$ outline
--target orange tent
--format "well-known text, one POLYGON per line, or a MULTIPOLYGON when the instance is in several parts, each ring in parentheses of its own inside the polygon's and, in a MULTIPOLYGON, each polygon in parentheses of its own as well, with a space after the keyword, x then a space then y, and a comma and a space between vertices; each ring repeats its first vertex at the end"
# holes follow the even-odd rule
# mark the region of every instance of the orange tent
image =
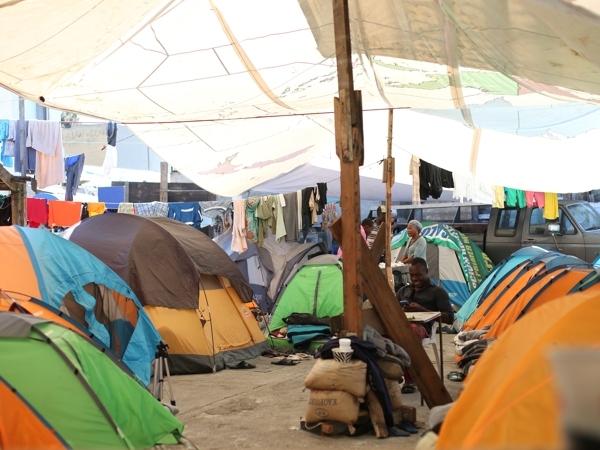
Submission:
POLYGON ((562 447, 558 413, 559 407, 553 384, 553 374, 547 355, 554 346, 592 346, 600 349, 600 334, 597 329, 600 318, 600 290, 594 287, 584 292, 561 298, 543 305, 530 312, 506 331, 484 354, 471 373, 465 384, 465 388, 443 423, 437 446, 438 449, 546 449, 557 449, 562 447))
POLYGON ((17 449, 64 449, 69 447, 62 439, 19 393, 0 376, 0 403, 2 407, 0 411, 0 448, 4 450, 17 449))

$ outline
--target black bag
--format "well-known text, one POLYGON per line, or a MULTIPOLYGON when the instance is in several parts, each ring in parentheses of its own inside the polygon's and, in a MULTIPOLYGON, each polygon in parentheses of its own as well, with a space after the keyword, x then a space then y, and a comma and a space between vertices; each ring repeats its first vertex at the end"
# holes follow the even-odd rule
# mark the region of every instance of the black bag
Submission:
POLYGON ((291 315, 283 319, 284 322, 289 325, 323 325, 330 326, 329 317, 322 318, 318 318, 316 315, 307 313, 292 313, 291 315))

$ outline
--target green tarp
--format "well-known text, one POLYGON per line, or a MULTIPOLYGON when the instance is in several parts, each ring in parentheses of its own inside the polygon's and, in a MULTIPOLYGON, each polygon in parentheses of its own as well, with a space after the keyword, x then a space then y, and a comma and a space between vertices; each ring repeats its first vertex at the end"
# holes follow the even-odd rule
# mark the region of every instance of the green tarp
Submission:
MULTIPOLYGON (((28 335, 11 337, 4 332, 0 338, 0 373, 44 418, 72 448, 145 448, 160 444, 176 444, 184 426, 140 384, 131 376, 125 372, 106 354, 83 337, 69 330, 51 322, 38 321, 33 323, 28 335)), ((3 313, 0 317, 0 328, 10 320, 18 315, 3 313)))

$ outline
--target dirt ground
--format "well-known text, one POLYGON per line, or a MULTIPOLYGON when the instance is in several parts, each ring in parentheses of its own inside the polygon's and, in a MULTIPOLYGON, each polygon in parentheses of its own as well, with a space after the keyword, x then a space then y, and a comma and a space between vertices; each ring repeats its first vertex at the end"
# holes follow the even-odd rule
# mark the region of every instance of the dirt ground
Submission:
MULTIPOLYGON (((262 357, 252 361, 258 367, 248 370, 225 370, 215 374, 179 376, 171 377, 179 412, 178 416, 185 424, 184 435, 200 449, 227 449, 250 448, 273 449, 320 448, 325 446, 329 449, 344 448, 414 449, 421 433, 408 437, 398 437, 378 440, 372 435, 353 437, 340 436, 324 437, 300 430, 299 425, 307 403, 308 391, 304 389, 303 381, 313 364, 313 360, 306 360, 295 366, 273 366, 270 358, 262 357)), ((416 393, 405 395, 405 404, 417 407, 418 421, 424 423, 428 416, 428 408, 420 405, 420 395, 416 393)), ((444 371, 454 370, 452 336, 444 334, 444 371)), ((462 384, 446 380, 445 384, 454 399, 462 384)))

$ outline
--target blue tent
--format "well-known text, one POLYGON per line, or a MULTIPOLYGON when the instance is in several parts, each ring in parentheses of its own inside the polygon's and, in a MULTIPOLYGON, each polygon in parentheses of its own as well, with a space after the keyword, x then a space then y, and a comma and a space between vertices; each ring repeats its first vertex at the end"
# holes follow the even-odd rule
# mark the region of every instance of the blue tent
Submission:
POLYGON ((149 383, 152 363, 160 337, 133 291, 118 275, 96 257, 74 243, 59 237, 46 230, 16 227, 0 227, 0 257, 7 262, 13 259, 25 260, 25 267, 31 267, 31 280, 17 283, 9 268, 0 272, 0 289, 33 297, 39 296, 41 301, 64 313, 89 331, 91 335, 112 351, 145 385, 149 383))

